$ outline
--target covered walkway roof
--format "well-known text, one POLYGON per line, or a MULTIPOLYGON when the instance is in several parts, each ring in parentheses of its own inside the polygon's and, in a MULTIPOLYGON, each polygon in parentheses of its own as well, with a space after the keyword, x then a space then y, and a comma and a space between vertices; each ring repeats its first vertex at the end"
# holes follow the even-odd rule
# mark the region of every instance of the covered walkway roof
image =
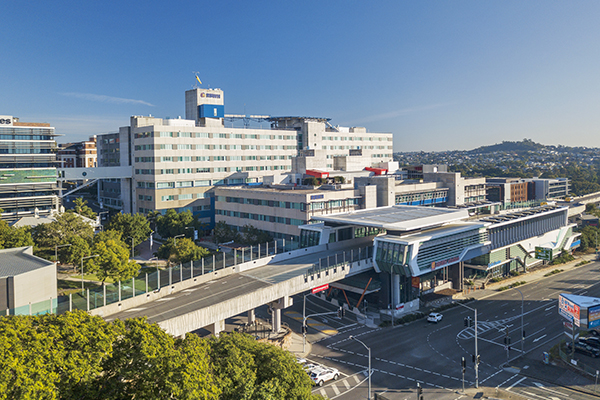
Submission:
POLYGON ((407 231, 434 227, 453 222, 464 220, 469 217, 467 209, 451 209, 402 205, 381 207, 344 213, 313 216, 314 220, 322 221, 328 223, 342 225, 353 225, 373 227, 394 231, 407 231))

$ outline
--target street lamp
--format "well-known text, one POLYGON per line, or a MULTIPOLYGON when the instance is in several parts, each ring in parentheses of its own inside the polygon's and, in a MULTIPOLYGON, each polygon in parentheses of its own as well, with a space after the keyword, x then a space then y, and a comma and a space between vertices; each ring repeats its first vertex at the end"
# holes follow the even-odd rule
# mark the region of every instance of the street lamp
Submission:
POLYGON ((474 315, 475 345, 475 361, 474 365, 476 381, 475 379, 475 388, 478 388, 478 367, 479 363, 478 346, 478 342, 477 338, 478 334, 477 319, 477 309, 472 308, 465 305, 459 302, 454 303, 457 304, 468 309, 472 311, 474 311, 474 315))
POLYGON ((134 237, 131 237, 131 236, 127 238, 131 238, 132 243, 131 248, 131 259, 135 258, 134 257, 134 237))
POLYGON ((61 247, 68 247, 72 245, 73 244, 64 244, 62 245, 55 245, 55 260, 56 264, 58 262, 57 255, 57 249, 61 247))
POLYGON ((93 255, 89 256, 86 256, 81 258, 81 265, 82 283, 82 295, 84 291, 84 278, 83 261, 85 259, 94 258, 100 256, 98 255, 93 255))
POLYGON ((513 289, 519 292, 522 298, 521 311, 521 355, 524 356, 524 325, 523 321, 524 315, 524 298, 523 294, 520 290, 513 287, 512 289, 513 289))
POLYGON ((185 235, 186 234, 182 234, 174 236, 174 247, 176 247, 176 239, 179 237, 184 237, 185 235))
POLYGON ((368 400, 372 399, 371 398, 371 351, 370 347, 366 346, 363 342, 356 338, 351 335, 350 334, 349 338, 358 342, 364 346, 368 351, 368 400))

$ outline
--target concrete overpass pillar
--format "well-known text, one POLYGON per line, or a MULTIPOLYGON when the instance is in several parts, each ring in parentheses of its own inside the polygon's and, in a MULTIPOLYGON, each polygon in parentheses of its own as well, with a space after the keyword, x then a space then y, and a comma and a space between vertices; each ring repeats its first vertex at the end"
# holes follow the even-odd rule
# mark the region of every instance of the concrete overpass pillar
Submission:
POLYGON ((273 308, 272 317, 272 332, 274 333, 278 333, 281 328, 281 309, 277 308, 273 308))
POLYGON ((249 310, 248 311, 247 317, 248 321, 248 325, 254 324, 256 319, 255 316, 255 310, 253 309, 249 310))
POLYGON ((206 327, 209 331, 217 337, 218 337, 220 332, 225 330, 225 322, 224 320, 220 320, 206 327))
POLYGON ((293 304, 293 298, 286 296, 268 304, 272 311, 272 333, 278 333, 281 328, 281 309, 289 307, 293 304))
POLYGON ((399 304, 400 304, 400 275, 391 273, 392 298, 392 303, 393 307, 394 307, 399 304))

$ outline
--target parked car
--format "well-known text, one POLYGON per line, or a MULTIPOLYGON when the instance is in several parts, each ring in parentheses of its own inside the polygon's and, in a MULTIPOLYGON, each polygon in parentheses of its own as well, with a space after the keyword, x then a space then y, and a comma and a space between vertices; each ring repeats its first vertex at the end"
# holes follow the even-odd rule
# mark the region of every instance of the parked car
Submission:
POLYGON ((331 380, 337 380, 339 376, 339 371, 334 368, 317 368, 311 371, 310 377, 313 382, 313 384, 319 386, 323 386, 324 382, 331 380))
MULTIPOLYGON (((576 342, 574 345, 575 352, 576 352, 589 356, 596 358, 600 357, 600 350, 599 350, 581 342, 576 342)), ((572 347, 571 348, 572 344, 569 342, 567 342, 566 345, 568 351, 571 351, 572 347)))
POLYGON ((590 346, 596 349, 600 350, 600 337, 593 336, 589 337, 580 338, 579 341, 580 342, 590 346))
POLYGON ((427 320, 428 322, 432 322, 437 323, 441 321, 443 317, 444 316, 440 313, 437 313, 433 312, 428 315, 427 320))

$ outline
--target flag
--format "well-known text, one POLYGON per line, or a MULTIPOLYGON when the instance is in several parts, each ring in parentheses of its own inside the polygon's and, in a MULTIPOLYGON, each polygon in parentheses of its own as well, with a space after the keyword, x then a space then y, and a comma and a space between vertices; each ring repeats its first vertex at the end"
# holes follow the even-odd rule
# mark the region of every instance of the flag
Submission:
POLYGON ((202 84, 202 83, 198 76, 196 74, 196 78, 199 83, 202 84))

